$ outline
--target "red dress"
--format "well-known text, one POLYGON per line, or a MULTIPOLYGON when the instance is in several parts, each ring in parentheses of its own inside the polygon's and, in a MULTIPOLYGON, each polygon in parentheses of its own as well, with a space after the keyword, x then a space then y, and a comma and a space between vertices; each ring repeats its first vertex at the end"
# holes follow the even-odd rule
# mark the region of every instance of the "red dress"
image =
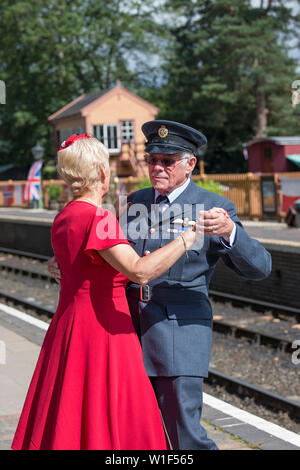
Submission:
POLYGON ((144 368, 141 347, 133 326, 125 294, 125 287, 128 279, 105 262, 95 251, 121 243, 128 243, 113 214, 83 201, 72 201, 55 218, 52 230, 52 245, 62 273, 60 298, 57 310, 47 331, 14 438, 12 449, 33 449, 156 450, 168 449, 160 414, 153 389, 144 368))

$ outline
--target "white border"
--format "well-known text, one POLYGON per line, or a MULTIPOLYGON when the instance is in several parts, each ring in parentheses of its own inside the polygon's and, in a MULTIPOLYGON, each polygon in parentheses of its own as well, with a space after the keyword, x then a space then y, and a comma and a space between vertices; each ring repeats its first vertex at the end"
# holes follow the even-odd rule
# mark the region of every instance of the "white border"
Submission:
POLYGON ((222 412, 238 419, 243 422, 253 426, 274 436, 280 439, 290 443, 296 446, 300 447, 300 436, 297 434, 259 417, 241 409, 239 409, 225 402, 206 393, 203 393, 203 402, 208 405, 222 412))
POLYGON ((22 320, 35 326, 44 330, 48 330, 49 324, 32 316, 20 311, 16 309, 0 303, 0 313, 2 311, 6 313, 22 320))

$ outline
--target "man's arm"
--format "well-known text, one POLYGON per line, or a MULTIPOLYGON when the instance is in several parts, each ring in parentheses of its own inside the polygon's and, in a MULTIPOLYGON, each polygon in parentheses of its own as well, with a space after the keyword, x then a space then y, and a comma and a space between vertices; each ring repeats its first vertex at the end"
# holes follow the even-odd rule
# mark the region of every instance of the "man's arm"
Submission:
POLYGON ((218 252, 224 263, 238 274, 248 279, 257 280, 263 279, 270 274, 272 267, 272 262, 270 253, 256 240, 250 237, 244 229, 238 217, 235 206, 231 201, 227 201, 228 203, 226 209, 216 208, 211 209, 205 217, 205 235, 217 235, 226 239, 226 243, 212 241, 211 246, 218 252), (232 244, 227 245, 235 225, 235 231, 234 240, 232 244))
POLYGON ((272 266, 272 261, 270 253, 264 248, 262 244, 248 235, 241 225, 236 224, 237 229, 235 242, 232 247, 223 254, 221 256, 225 264, 240 275, 248 279, 256 280, 260 280, 268 277, 271 272, 272 266))

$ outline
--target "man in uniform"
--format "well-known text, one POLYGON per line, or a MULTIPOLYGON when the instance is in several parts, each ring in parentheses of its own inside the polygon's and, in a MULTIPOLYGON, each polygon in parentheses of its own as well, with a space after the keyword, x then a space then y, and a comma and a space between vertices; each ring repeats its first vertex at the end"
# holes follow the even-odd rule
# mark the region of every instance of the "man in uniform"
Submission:
POLYGON ((120 218, 121 225, 133 247, 140 256, 145 256, 169 241, 191 226, 198 219, 199 206, 202 210, 204 236, 202 242, 191 249, 165 273, 142 288, 131 282, 127 285, 127 297, 134 324, 141 342, 145 367, 154 389, 173 450, 217 450, 216 444, 210 440, 200 422, 202 408, 203 380, 208 374, 212 334, 212 311, 208 296, 208 286, 217 262, 221 258, 228 267, 238 274, 248 279, 259 280, 268 276, 271 270, 271 256, 258 241, 249 237, 238 218, 234 204, 228 199, 198 187, 191 178, 200 150, 208 142, 202 133, 186 125, 169 121, 155 120, 146 123, 141 127, 147 140, 145 151, 152 187, 139 190, 128 197, 130 204, 127 211, 120 218), (136 217, 142 206, 142 214, 136 217))
POLYGON ((259 242, 248 236, 237 216, 234 204, 223 197, 198 187, 190 177, 199 156, 199 150, 208 142, 202 133, 188 126, 174 122, 157 120, 145 123, 141 128, 147 140, 145 150, 152 188, 141 189, 129 197, 130 206, 126 215, 127 237, 141 257, 157 249, 197 220, 196 208, 203 206, 204 228, 204 239, 202 245, 190 250, 167 272, 143 288, 130 282, 127 286, 127 297, 135 327, 141 340, 145 367, 152 382, 173 449, 217 449, 215 443, 209 439, 200 423, 202 404, 202 392, 203 378, 207 377, 211 346, 212 326, 212 312, 208 296, 208 285, 219 257, 237 273, 245 278, 258 280, 268 276, 271 270, 270 255, 259 242), (130 230, 136 219, 135 205, 146 207, 147 224, 143 233, 143 218, 139 217, 140 237, 131 240, 131 233, 137 234, 137 229, 130 230), (161 219, 157 224, 151 215, 152 204, 159 204, 161 219))

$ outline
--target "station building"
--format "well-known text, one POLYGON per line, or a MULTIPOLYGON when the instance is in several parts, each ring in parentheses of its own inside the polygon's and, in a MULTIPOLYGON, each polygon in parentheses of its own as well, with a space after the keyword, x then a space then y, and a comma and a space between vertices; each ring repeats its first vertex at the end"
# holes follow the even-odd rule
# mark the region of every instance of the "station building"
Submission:
POLYGON ((300 136, 286 137, 275 136, 273 137, 269 137, 255 138, 245 144, 248 152, 248 158, 249 172, 256 173, 279 173, 299 171, 300 165, 300 136))
POLYGON ((145 139, 140 127, 144 122, 156 119, 159 109, 147 101, 136 95, 121 85, 119 80, 115 86, 108 89, 81 95, 47 118, 53 129, 54 153, 58 150, 61 143, 74 133, 87 133, 96 137, 104 143, 109 150, 111 171, 116 175, 121 177, 132 176, 142 178, 147 176, 147 169, 144 160, 144 145, 145 139))

